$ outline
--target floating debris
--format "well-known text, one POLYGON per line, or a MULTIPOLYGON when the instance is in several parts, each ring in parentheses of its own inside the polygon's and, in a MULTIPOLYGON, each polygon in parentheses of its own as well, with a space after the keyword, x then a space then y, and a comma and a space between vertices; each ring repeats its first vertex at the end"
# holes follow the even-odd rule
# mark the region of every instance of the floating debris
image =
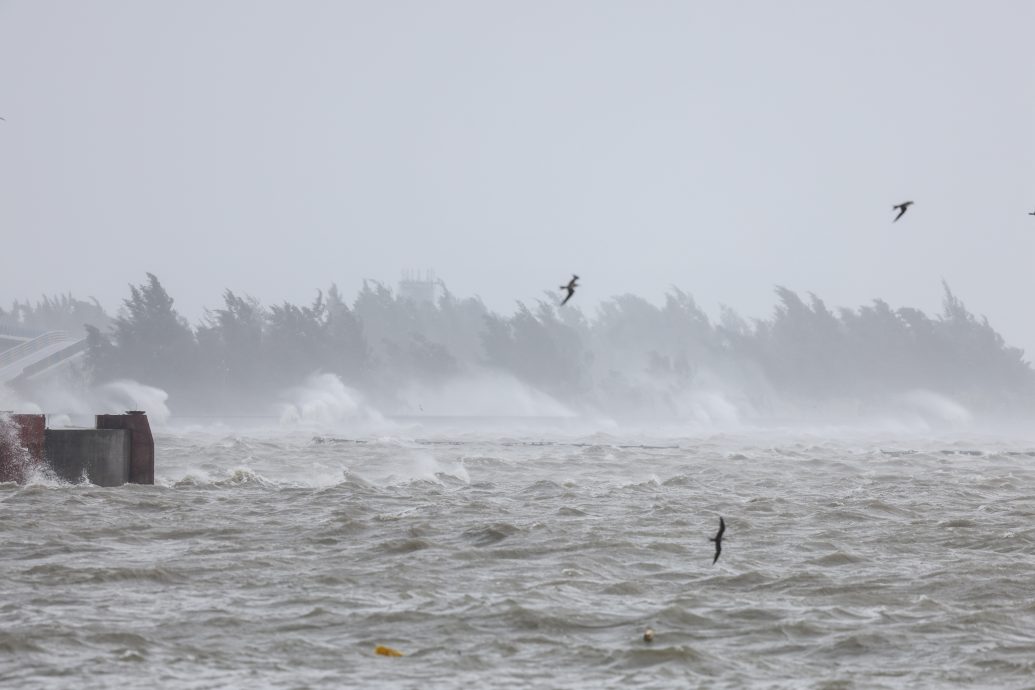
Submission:
POLYGON ((377 645, 374 650, 376 654, 385 656, 394 657, 400 657, 405 656, 401 652, 393 648, 387 646, 377 645))

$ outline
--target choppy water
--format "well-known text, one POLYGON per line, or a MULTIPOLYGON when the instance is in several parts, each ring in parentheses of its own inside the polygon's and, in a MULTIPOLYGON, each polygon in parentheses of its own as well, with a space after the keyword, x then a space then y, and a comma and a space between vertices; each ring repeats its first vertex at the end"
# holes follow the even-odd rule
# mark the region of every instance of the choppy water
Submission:
POLYGON ((0 685, 22 688, 160 687, 164 688, 517 687, 1034 687, 1035 679, 1035 444, 982 437, 920 438, 762 432, 685 437, 411 432, 382 438, 294 432, 194 432, 158 433, 158 485, 107 489, 38 479, 28 486, 0 485, 0 685), (720 513, 728 525, 722 558, 713 568, 711 543, 720 513), (379 643, 403 651, 401 659, 374 655, 379 643), (657 631, 652 645, 641 640, 648 624, 657 631))

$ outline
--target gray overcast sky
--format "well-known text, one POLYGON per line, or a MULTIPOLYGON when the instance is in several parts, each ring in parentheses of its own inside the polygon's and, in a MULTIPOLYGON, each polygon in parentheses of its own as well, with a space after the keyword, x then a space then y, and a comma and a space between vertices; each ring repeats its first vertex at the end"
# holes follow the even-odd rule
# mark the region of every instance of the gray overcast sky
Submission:
POLYGON ((0 303, 64 291, 97 298, 112 311, 148 270, 158 275, 191 321, 218 304, 224 287, 269 301, 306 302, 334 280, 350 295, 366 276, 394 284, 403 268, 434 268, 458 296, 479 295, 494 309, 510 312, 516 299, 533 300, 578 272, 582 308, 627 291, 658 301, 670 285, 681 286, 713 314, 722 302, 751 317, 769 313, 775 284, 817 293, 833 306, 854 306, 880 296, 894 305, 938 309, 943 277, 973 310, 987 315, 1009 340, 1035 354, 1035 216, 1035 110, 1035 3, 1026 0, 877 2, 256 2, 0 1, 0 247, 0 303), (917 204, 894 226, 891 206, 909 198, 917 204))

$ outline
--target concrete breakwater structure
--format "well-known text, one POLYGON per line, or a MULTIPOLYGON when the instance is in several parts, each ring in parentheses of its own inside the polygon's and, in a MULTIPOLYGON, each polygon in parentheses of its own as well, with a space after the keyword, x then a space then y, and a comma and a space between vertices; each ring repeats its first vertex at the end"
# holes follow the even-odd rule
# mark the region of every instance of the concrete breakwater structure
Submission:
POLYGON ((34 468, 49 468, 57 477, 70 482, 88 481, 99 486, 117 486, 127 483, 154 484, 154 442, 146 414, 141 411, 130 411, 124 414, 97 415, 95 429, 47 429, 45 414, 0 414, 0 482, 23 482, 34 468))

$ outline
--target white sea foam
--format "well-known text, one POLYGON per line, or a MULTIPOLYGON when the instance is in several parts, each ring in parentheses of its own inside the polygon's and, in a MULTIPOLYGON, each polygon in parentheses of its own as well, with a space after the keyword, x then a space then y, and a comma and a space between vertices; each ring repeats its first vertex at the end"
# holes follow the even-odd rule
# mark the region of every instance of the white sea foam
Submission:
POLYGON ((950 425, 958 427, 965 427, 973 421, 973 416, 969 410, 961 404, 947 396, 924 390, 915 390, 905 394, 902 398, 908 409, 916 413, 926 422, 939 426, 950 425))
POLYGON ((124 379, 105 383, 89 388, 84 388, 59 385, 48 385, 34 389, 28 398, 7 389, 3 394, 3 404, 20 413, 48 414, 48 426, 55 428, 91 423, 95 414, 118 414, 130 409, 138 409, 146 412, 153 427, 160 427, 166 424, 171 416, 167 402, 170 396, 162 389, 132 380, 124 379))
POLYGON ((368 403, 358 391, 348 387, 334 374, 317 374, 309 377, 304 384, 285 391, 281 397, 284 401, 280 409, 280 425, 287 427, 296 427, 315 430, 369 430, 386 428, 391 426, 381 413, 368 403))
POLYGON ((470 374, 451 379, 436 386, 413 384, 399 396, 406 402, 406 411, 411 414, 422 414, 432 416, 501 417, 574 417, 576 412, 549 395, 503 372, 486 370, 475 374, 470 374))
MULTIPOLYGON (((278 686, 338 687, 344 674, 359 685, 407 685, 419 674, 422 686, 539 684, 582 690, 611 685, 617 674, 628 687, 682 687, 705 674, 714 686, 823 684, 849 665, 853 682, 867 687, 967 686, 975 676, 996 687, 1025 687, 1035 646, 1015 633, 1028 625, 1032 534, 1035 437, 1012 441, 921 429, 906 435, 816 427, 806 432, 694 432, 666 438, 661 431, 570 436, 474 432, 424 439, 384 431, 355 436, 306 434, 293 427, 227 435, 168 430, 157 435, 157 486, 102 489, 37 480, 27 487, 0 486, 0 534, 5 544, 5 598, 12 607, 30 607, 40 619, 62 620, 62 632, 25 625, 0 639, 9 648, 44 648, 50 653, 0 657, 0 672, 46 683, 58 654, 96 686, 109 682, 107 666, 91 664, 98 642, 145 651, 151 663, 184 667, 162 686, 189 689, 203 676, 218 685, 239 685, 241 664, 278 686), (41 597, 39 592, 82 591, 118 607, 68 606, 67 598, 41 597), (727 526, 721 559, 713 566, 710 542, 722 514, 727 526), (376 659, 374 643, 403 649, 406 665, 376 659), (980 649, 982 654, 943 656, 944 649, 980 649), (180 584, 161 587, 161 606, 155 606, 153 582, 180 584), (651 646, 641 640, 646 624, 657 632, 651 646), (208 639, 205 656, 196 656, 199 638, 208 639)), ((118 667, 124 683, 146 685, 149 667, 118 667)))
POLYGON ((170 411, 166 403, 169 397, 165 390, 130 380, 117 380, 97 387, 95 391, 94 410, 100 412, 118 413, 131 409, 146 411, 152 426, 162 426, 170 419, 170 411))

